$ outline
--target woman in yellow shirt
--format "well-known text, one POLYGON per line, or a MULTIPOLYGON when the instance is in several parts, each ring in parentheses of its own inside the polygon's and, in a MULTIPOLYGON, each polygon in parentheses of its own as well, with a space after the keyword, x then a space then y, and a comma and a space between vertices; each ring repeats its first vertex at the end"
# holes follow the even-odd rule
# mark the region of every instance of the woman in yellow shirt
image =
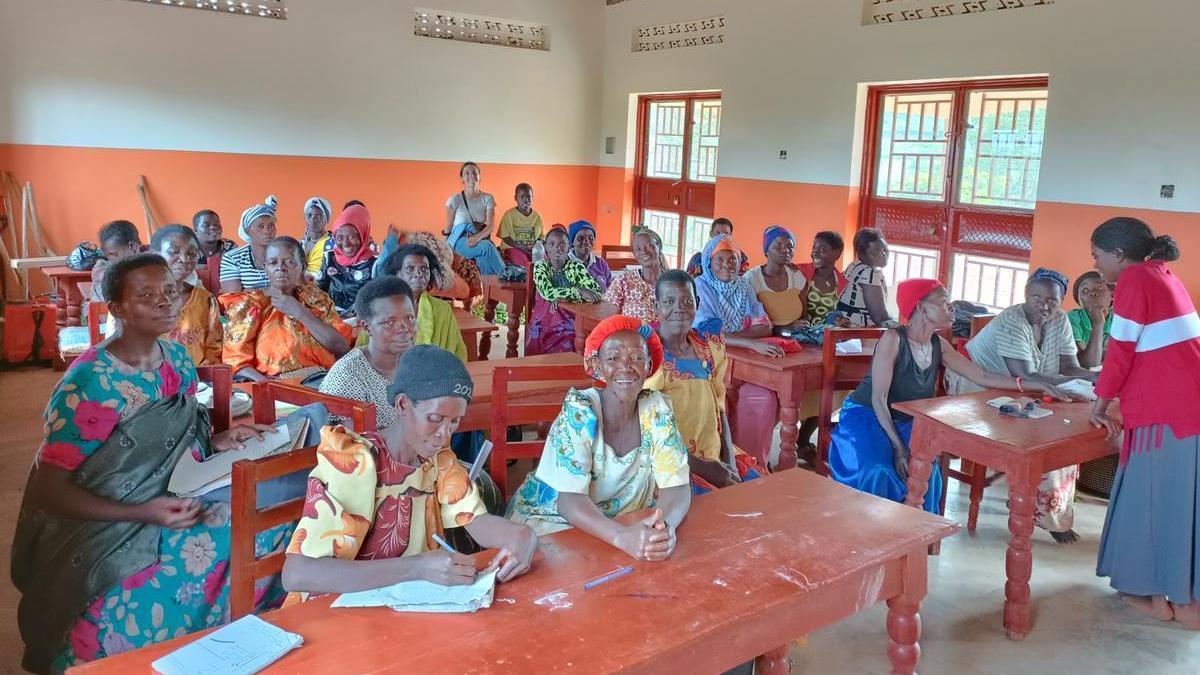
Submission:
POLYGON ((195 366, 221 364, 223 336, 220 308, 216 298, 199 281, 196 272, 200 248, 196 235, 191 229, 179 224, 170 224, 157 230, 151 240, 150 250, 160 255, 166 260, 177 287, 178 295, 182 303, 176 328, 168 334, 167 338, 183 345, 195 366))

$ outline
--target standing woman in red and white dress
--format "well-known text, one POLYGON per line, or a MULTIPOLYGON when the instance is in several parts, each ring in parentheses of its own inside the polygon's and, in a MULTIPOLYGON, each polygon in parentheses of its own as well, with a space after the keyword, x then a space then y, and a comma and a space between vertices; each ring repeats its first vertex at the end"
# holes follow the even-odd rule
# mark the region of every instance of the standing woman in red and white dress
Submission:
POLYGON ((1095 267, 1108 282, 1117 282, 1110 341, 1097 387, 1092 423, 1107 428, 1115 438, 1122 428, 1107 412, 1114 398, 1119 398, 1124 427, 1124 441, 1099 550, 1097 572, 1136 607, 1163 621, 1176 620, 1192 630, 1200 630, 1200 376, 1200 318, 1185 286, 1165 264, 1181 257, 1178 246, 1170 236, 1155 236, 1144 222, 1131 218, 1113 218, 1095 229, 1091 239, 1095 267))

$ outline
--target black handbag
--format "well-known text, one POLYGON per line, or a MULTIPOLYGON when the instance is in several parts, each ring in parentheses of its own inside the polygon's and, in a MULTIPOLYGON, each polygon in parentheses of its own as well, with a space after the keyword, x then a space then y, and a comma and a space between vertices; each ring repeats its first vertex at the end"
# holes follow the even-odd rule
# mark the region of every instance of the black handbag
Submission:
POLYGON ((462 198, 464 211, 466 210, 468 217, 472 219, 471 222, 474 228, 474 232, 477 234, 483 230, 486 226, 486 223, 474 220, 470 210, 470 205, 465 195, 465 191, 461 191, 460 194, 462 198))
POLYGON ((84 241, 77 245, 67 257, 67 265, 72 269, 78 271, 87 271, 92 269, 98 260, 104 259, 104 255, 94 243, 84 241))

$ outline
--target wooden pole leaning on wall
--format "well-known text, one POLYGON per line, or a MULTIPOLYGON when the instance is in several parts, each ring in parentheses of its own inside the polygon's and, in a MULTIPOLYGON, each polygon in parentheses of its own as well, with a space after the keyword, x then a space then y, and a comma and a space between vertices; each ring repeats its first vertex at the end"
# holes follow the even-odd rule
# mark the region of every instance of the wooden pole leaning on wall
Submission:
POLYGON ((138 194, 143 207, 147 235, 146 242, 149 242, 155 232, 159 227, 149 202, 145 176, 139 174, 137 188, 138 194))
POLYGON ((34 189, 31 183, 27 182, 24 189, 28 199, 31 222, 31 227, 36 245, 39 251, 38 255, 44 257, 48 257, 57 255, 45 242, 37 210, 34 189))
POLYGON ((0 185, 6 222, 0 235, 0 262, 3 266, 4 296, 5 301, 18 300, 28 295, 21 274, 11 267, 11 261, 14 253, 19 253, 16 234, 18 218, 15 206, 18 198, 17 183, 10 172, 4 170, 0 175, 0 185))

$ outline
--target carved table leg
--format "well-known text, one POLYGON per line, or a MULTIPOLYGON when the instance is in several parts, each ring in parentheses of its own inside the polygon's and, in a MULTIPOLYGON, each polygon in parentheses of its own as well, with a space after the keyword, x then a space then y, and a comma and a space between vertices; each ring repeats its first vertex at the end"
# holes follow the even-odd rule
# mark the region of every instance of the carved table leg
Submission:
MULTIPOLYGON (((485 359, 489 358, 492 344, 492 336, 491 332, 483 332, 480 336, 479 350, 482 358, 485 359)), ((483 317, 486 322, 490 323, 494 323, 495 313, 496 313, 497 301, 490 298, 485 299, 485 307, 483 317)))
POLYGON ((755 672, 764 675, 785 675, 790 672, 791 666, 790 660, 788 656, 790 645, 784 645, 759 656, 755 661, 755 672))
POLYGON ((518 349, 521 315, 523 310, 523 306, 518 304, 515 293, 507 307, 507 322, 508 332, 506 358, 513 358, 518 356, 518 349))
POLYGON ((921 631, 920 604, 927 592, 927 556, 922 548, 906 556, 903 561, 904 568, 902 580, 903 590, 899 595, 888 599, 887 629, 889 638, 887 650, 894 675, 913 675, 916 671, 921 651, 919 641, 921 631))
POLYGON ((1023 640, 1032 627, 1029 602, 1032 567, 1031 537, 1033 532, 1037 485, 1040 475, 1026 470, 1009 472, 1010 494, 1010 512, 1009 521, 1010 539, 1006 559, 1007 582, 1005 588, 1004 626, 1010 639, 1023 640))
POLYGON ((914 425, 910 441, 911 456, 909 463, 905 504, 922 509, 936 453, 933 448, 926 421, 919 417, 914 420, 914 425))
POLYGON ((780 433, 781 449, 777 465, 777 470, 783 470, 796 468, 798 460, 798 433, 799 411, 795 402, 780 399, 780 433))

